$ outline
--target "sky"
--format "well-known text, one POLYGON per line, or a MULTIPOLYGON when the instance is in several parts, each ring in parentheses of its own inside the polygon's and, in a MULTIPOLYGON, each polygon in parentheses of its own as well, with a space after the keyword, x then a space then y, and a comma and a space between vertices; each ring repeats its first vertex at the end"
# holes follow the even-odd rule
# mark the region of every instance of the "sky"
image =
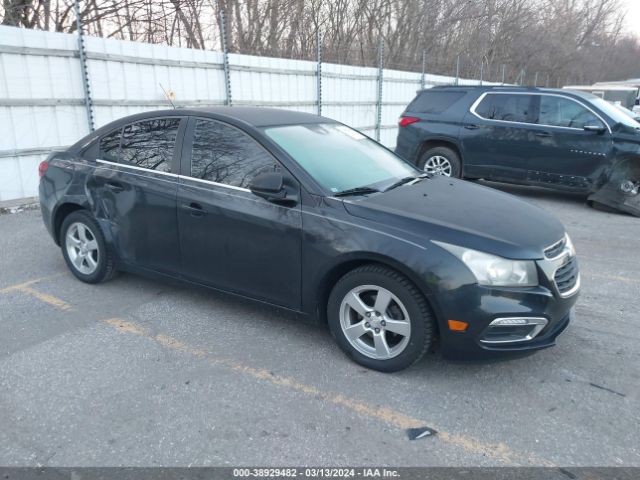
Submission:
POLYGON ((626 27, 627 31, 633 34, 640 39, 640 0, 620 0, 620 3, 627 9, 626 22, 626 27))

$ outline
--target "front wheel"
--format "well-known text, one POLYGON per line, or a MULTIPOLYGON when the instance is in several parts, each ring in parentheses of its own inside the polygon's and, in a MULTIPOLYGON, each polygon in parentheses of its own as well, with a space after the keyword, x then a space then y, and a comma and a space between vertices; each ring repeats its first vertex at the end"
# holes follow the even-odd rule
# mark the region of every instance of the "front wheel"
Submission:
POLYGON ((386 372, 393 372, 409 367, 421 359, 433 341, 434 320, 425 297, 407 278, 395 271, 385 267, 376 265, 367 265, 353 270, 340 279, 331 293, 328 304, 328 321, 330 329, 338 344, 354 361, 369 368, 386 372))
POLYGON ((113 254, 107 245, 101 230, 94 218, 86 211, 80 210, 71 213, 63 221, 60 233, 60 243, 63 255, 68 267, 77 278, 86 283, 99 283, 109 279, 115 274, 115 263, 113 254))
POLYGON ((418 162, 418 167, 422 169, 427 173, 431 175, 437 175, 460 178, 461 176, 461 162, 459 157, 455 151, 447 147, 440 146, 432 148, 423 153, 418 162))

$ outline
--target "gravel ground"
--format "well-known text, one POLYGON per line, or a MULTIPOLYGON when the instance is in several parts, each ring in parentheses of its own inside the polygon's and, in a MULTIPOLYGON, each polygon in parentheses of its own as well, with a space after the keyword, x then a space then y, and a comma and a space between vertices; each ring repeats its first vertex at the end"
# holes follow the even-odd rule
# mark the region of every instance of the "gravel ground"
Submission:
POLYGON ((325 329, 305 324, 289 314, 218 293, 124 274, 108 283, 95 286, 79 283, 68 271, 60 253, 45 230, 37 209, 0 216, 0 465, 11 466, 363 465, 429 466, 512 465, 585 466, 640 466, 640 276, 640 218, 589 210, 581 197, 542 190, 492 185, 525 198, 556 214, 565 224, 577 247, 584 281, 575 321, 559 339, 557 346, 523 359, 481 364, 451 363, 431 354, 412 369, 390 375, 369 371, 351 362, 340 352, 325 329), (430 426, 438 434, 410 442, 406 429, 430 426))

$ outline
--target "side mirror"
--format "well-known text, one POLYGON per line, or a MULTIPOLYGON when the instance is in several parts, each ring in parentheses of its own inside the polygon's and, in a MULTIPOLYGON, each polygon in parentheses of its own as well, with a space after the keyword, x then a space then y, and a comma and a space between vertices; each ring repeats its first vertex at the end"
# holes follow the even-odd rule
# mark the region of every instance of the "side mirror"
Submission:
POLYGON ((268 201, 276 202, 287 200, 287 192, 284 186, 284 179, 282 173, 278 172, 265 172, 257 175, 253 178, 249 186, 250 191, 254 194, 268 201))
POLYGON ((583 126, 584 131, 592 132, 600 134, 604 133, 606 130, 606 128, 600 125, 587 125, 583 126))

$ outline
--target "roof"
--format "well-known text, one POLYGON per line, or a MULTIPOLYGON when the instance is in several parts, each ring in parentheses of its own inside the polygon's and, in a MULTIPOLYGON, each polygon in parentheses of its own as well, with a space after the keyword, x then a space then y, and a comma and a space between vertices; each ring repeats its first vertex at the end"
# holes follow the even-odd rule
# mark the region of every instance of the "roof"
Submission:
POLYGON ((193 109, 176 109, 183 110, 185 114, 192 114, 199 111, 235 119, 239 120, 256 127, 260 127, 278 125, 323 123, 335 122, 335 120, 313 114, 283 109, 258 107, 209 107, 211 108, 193 109))
POLYGON ((502 91, 540 91, 555 90, 546 88, 529 86, 505 85, 441 85, 423 89, 425 91, 436 89, 468 90, 474 90, 489 91, 493 90, 502 91))

